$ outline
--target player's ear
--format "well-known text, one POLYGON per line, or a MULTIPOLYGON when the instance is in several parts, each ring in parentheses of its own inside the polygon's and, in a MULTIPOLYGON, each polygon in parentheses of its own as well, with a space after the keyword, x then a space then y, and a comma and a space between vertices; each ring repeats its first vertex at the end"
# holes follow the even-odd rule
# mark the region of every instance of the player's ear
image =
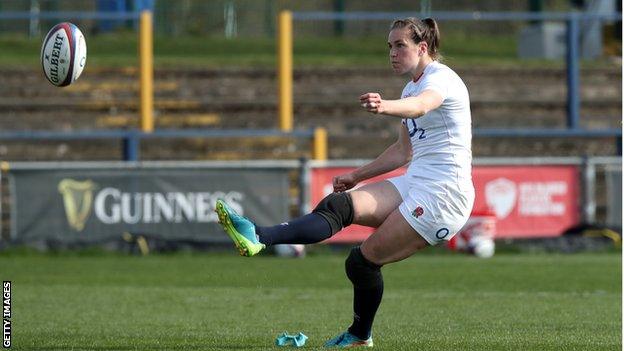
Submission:
POLYGON ((423 42, 420 43, 419 48, 419 52, 420 56, 423 56, 428 51, 428 47, 427 43, 423 41, 423 42))

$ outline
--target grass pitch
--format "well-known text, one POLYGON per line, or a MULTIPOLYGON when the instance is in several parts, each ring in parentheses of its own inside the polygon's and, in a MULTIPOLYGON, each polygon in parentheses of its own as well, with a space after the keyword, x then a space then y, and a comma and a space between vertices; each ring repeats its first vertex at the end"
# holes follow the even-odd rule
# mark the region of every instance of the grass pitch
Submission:
MULTIPOLYGON (((351 318, 351 287, 343 271, 344 254, 311 256, 301 260, 266 257, 245 258, 224 254, 181 254, 140 257, 111 254, 88 255, 72 254, 53 255, 0 253, 0 278, 12 281, 12 306, 13 350, 253 350, 280 349, 272 344, 279 333, 303 331, 309 338, 306 349, 320 349, 322 342, 347 328, 351 318)), ((621 254, 615 253, 566 255, 528 254, 503 254, 486 261, 459 255, 419 255, 383 269, 386 286, 385 295, 375 323, 374 336, 376 350, 621 350, 621 309, 621 254)))
MULTIPOLYGON (((156 68, 215 67, 275 67, 277 57, 276 39, 268 37, 227 39, 217 37, 195 36, 167 37, 158 36, 154 37, 154 63, 156 68)), ((323 37, 297 37, 293 43, 293 58, 295 67, 381 67, 390 70, 386 33, 380 33, 372 37, 327 38, 323 37)), ((445 35, 442 50, 444 62, 454 67, 459 65, 470 67, 475 66, 516 67, 520 66, 539 67, 564 67, 564 60, 519 59, 517 55, 517 37, 508 35, 492 36, 467 36, 463 34, 445 35)), ((138 45, 136 33, 118 33, 105 35, 87 35, 88 56, 86 69, 98 67, 122 67, 138 65, 137 49, 138 45)), ((40 69, 41 38, 28 38, 0 33, 0 67, 28 67, 40 69)), ((607 60, 590 60, 587 64, 600 67, 615 65, 607 60)))

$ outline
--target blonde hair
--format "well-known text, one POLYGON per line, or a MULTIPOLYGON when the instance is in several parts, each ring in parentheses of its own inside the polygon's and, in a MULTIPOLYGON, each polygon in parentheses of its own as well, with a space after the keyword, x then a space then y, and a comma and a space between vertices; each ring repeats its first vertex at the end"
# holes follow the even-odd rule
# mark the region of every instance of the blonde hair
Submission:
POLYGON ((426 18, 422 20, 412 17, 395 20, 391 25, 390 29, 392 30, 402 28, 408 28, 411 33, 411 39, 416 43, 423 41, 427 42, 429 56, 435 60, 440 60, 441 56, 439 52, 440 40, 440 32, 436 21, 431 18, 426 18))

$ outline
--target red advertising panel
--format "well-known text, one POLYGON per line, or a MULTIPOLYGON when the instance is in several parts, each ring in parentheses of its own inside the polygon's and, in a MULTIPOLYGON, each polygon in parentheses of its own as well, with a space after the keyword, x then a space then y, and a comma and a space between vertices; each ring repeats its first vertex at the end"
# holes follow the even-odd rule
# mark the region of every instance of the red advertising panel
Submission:
POLYGON ((489 209, 496 215, 497 220, 496 227, 497 237, 512 237, 516 238, 558 236, 570 227, 579 223, 579 186, 578 171, 575 166, 481 166, 473 168, 473 180, 476 191, 476 197, 473 212, 483 212, 489 209))
MULTIPOLYGON (((578 172, 576 166, 478 166, 473 168, 473 180, 476 192, 476 198, 473 213, 494 213, 497 219, 496 226, 496 238, 519 238, 557 236, 561 234, 568 228, 579 223, 579 185, 578 172)), ((353 166, 341 168, 316 168, 312 170, 311 187, 311 204, 313 208, 325 196, 333 191, 332 182, 333 177, 354 170, 353 166)), ((364 240, 373 232, 372 228, 353 225, 331 237, 325 242, 355 242, 364 240)), ((358 186, 403 174, 405 170, 400 169, 364 182, 358 186)))

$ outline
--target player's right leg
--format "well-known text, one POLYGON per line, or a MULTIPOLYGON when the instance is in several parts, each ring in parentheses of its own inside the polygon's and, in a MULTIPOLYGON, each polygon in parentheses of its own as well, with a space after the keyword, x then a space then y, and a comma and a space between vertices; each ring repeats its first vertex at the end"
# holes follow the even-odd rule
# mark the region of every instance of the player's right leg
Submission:
POLYGON ((367 184, 350 192, 354 209, 353 223, 365 226, 376 228, 380 226, 386 219, 403 201, 400 192, 404 186, 407 189, 404 177, 396 177, 389 180, 367 184))
POLYGON ((316 243, 329 238, 339 231, 353 223, 375 227, 380 225, 385 219, 402 201, 396 186, 386 180, 381 182, 368 184, 362 187, 349 192, 329 194, 319 202, 314 210, 308 214, 274 226, 263 227, 259 226, 254 227, 260 242, 268 246, 278 244, 307 244, 316 243))
POLYGON ((216 211, 219 216, 219 221, 243 256, 253 256, 269 245, 282 244, 308 244, 323 241, 353 223, 375 227, 381 224, 385 219, 401 202, 401 197, 395 185, 387 181, 369 184, 347 193, 333 193, 323 198, 311 213, 277 225, 265 227, 258 226, 248 219, 239 215, 234 211, 222 200, 217 200, 216 211))

